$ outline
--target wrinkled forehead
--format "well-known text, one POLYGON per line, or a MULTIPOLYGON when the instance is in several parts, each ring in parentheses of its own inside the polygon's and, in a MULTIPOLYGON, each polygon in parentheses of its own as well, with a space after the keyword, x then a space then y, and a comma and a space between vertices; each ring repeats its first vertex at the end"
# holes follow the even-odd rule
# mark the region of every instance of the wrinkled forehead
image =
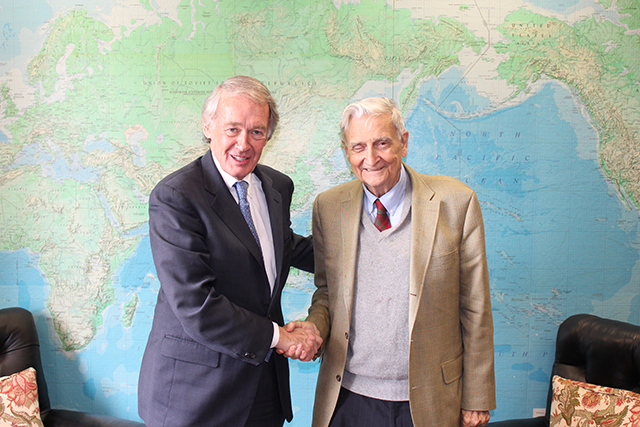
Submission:
POLYGON ((349 143, 356 142, 366 142, 384 139, 393 139, 398 136, 398 132, 391 119, 389 114, 372 114, 368 115, 363 115, 359 117, 351 117, 349 124, 345 131, 344 140, 349 143))
POLYGON ((350 141, 348 138, 353 138, 354 133, 362 134, 366 133, 369 134, 369 139, 373 139, 377 137, 385 136, 392 139, 396 138, 401 141, 403 137, 402 132, 396 125, 393 119, 393 115, 389 112, 373 113, 368 113, 360 112, 361 114, 356 113, 349 116, 349 120, 345 123, 345 127, 341 135, 343 142, 350 141))

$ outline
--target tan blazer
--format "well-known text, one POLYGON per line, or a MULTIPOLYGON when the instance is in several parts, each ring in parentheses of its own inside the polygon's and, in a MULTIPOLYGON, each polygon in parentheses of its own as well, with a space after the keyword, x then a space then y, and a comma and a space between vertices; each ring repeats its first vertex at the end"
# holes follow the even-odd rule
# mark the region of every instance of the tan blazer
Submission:
MULTIPOLYGON (((410 312, 411 339, 409 369, 410 407, 415 426, 460 426, 460 409, 475 410, 495 409, 493 329, 483 223, 479 202, 474 191, 454 178, 419 174, 405 165, 412 184, 411 213, 410 312)), ((357 248, 363 196, 362 184, 355 180, 321 193, 316 199, 313 212, 313 230, 315 261, 315 282, 317 289, 313 297, 308 319, 317 325, 325 342, 317 385, 313 415, 313 427, 327 427, 334 411, 341 385, 347 354, 351 317, 357 248)))

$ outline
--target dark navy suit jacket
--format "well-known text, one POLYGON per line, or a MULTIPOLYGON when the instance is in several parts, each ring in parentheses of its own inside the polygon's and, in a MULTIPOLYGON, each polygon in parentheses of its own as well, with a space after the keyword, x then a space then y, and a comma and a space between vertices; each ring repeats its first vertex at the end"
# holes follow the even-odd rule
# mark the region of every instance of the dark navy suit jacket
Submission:
MULTIPOLYGON (((260 250, 251 233, 237 204, 225 184, 209 152, 163 179, 152 191, 149 202, 149 227, 151 246, 160 286, 152 328, 142 362, 139 383, 139 413, 148 427, 244 426, 251 408, 258 384, 260 367, 269 351, 273 333, 272 320, 282 326, 281 294, 291 266, 313 272, 312 238, 304 238, 293 233, 290 226, 290 206, 294 185, 289 177, 266 166, 258 165, 254 171, 262 183, 268 206, 273 237, 278 275, 272 297, 260 250)), ((292 417, 287 360, 274 352, 283 411, 289 422, 292 417)))

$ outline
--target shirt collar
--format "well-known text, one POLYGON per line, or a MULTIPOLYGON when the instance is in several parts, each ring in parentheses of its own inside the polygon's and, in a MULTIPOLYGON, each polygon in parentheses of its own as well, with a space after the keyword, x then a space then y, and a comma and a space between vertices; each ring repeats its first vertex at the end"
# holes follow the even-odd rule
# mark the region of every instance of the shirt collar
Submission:
POLYGON ((380 197, 374 196, 363 183, 364 195, 364 205, 368 213, 371 214, 376 210, 374 203, 376 199, 379 199, 389 213, 394 214, 397 209, 402 206, 407 186, 407 174, 404 165, 402 165, 399 181, 392 189, 380 197))
MULTIPOLYGON (((214 156, 211 150, 211 155, 215 165, 219 172, 222 178, 229 190, 232 194, 236 194, 234 187, 235 183, 240 181, 222 169, 222 168, 216 157, 214 156)), ((243 180, 249 184, 249 189, 251 189, 253 184, 255 184, 255 180, 259 180, 252 171, 243 180)))

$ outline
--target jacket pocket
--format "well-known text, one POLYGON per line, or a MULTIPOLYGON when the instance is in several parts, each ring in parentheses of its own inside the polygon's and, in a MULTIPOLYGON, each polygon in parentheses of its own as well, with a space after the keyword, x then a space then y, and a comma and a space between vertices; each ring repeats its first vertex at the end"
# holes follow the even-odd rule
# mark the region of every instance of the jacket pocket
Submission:
POLYGON ((161 348, 161 353, 163 356, 186 362, 214 367, 218 367, 220 358, 220 353, 210 349, 192 340, 188 340, 168 335, 166 335, 163 340, 161 348))
POLYGON ((444 384, 449 384, 461 378, 463 369, 463 356, 462 354, 457 357, 453 359, 442 364, 441 367, 443 378, 444 384))
POLYGON ((459 263, 459 252, 457 248, 449 249, 447 248, 446 252, 441 252, 436 255, 434 254, 429 262, 429 269, 445 270, 454 266, 459 263))

